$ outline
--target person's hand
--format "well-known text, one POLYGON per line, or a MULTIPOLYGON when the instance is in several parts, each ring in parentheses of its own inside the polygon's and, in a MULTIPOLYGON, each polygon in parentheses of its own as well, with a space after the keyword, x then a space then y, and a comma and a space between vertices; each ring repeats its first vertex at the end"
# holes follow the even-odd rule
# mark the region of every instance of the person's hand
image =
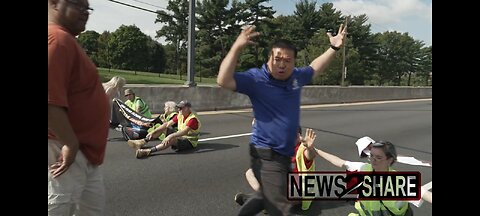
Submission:
POLYGON ((166 137, 162 142, 163 145, 165 146, 169 145, 172 139, 172 135, 171 137, 170 135, 166 137))
POLYGON ((67 171, 70 166, 74 161, 77 153, 78 151, 78 144, 76 145, 69 146, 65 145, 64 144, 61 150, 61 154, 59 156, 58 160, 54 163, 50 165, 50 173, 52 174, 53 178, 55 178, 61 175, 67 171))
POLYGON ((341 24, 339 28, 338 32, 336 36, 332 36, 332 34, 331 32, 327 32, 328 38, 329 36, 330 44, 332 45, 336 47, 337 47, 341 48, 339 47, 343 46, 344 42, 344 38, 346 37, 347 33, 347 25, 341 24))
POLYGON ((256 45, 257 43, 253 41, 254 38, 260 35, 260 33, 254 31, 255 27, 254 25, 248 25, 244 27, 240 34, 237 38, 233 46, 237 46, 242 49, 248 45, 248 44, 252 45, 256 45))
POLYGON ((314 142, 316 138, 316 134, 312 129, 308 128, 307 127, 306 132, 304 139, 302 140, 302 144, 309 149, 313 149, 314 147, 314 142))
POLYGON ((153 133, 151 132, 147 134, 146 137, 147 140, 151 140, 152 138, 153 133))

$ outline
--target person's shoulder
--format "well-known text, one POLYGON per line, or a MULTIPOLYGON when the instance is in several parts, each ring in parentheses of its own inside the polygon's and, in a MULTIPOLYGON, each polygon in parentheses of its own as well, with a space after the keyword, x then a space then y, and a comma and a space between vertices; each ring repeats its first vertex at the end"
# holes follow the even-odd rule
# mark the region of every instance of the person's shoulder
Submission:
POLYGON ((296 67, 294 68, 294 72, 299 73, 303 73, 308 72, 313 73, 313 68, 309 65, 307 66, 300 67, 296 67))
POLYGON ((67 45, 71 44, 76 43, 76 39, 70 34, 62 27, 59 25, 53 24, 49 24, 48 27, 48 43, 50 44, 55 43, 63 45, 67 45))
POLYGON ((244 71, 239 71, 236 73, 243 74, 247 74, 256 75, 261 74, 259 73, 263 71, 263 69, 261 68, 250 68, 244 71))
POLYGON ((73 37, 61 26, 56 24, 48 24, 48 33, 49 37, 50 35, 54 36, 58 38, 69 38, 73 37))

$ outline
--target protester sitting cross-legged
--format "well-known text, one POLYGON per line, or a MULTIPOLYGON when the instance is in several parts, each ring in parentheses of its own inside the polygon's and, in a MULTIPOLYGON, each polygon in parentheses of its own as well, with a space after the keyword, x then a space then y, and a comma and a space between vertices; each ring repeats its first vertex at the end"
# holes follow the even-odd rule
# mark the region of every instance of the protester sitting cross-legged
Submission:
MULTIPOLYGON (((149 133, 160 127, 163 123, 168 122, 177 116, 178 112, 177 111, 176 102, 172 101, 166 101, 164 105, 164 113, 160 115, 157 117, 161 122, 154 125, 150 128, 149 128, 147 132, 149 133)), ((178 131, 178 125, 176 122, 175 124, 169 127, 167 127, 166 131, 162 133, 157 138, 161 140, 165 139, 166 135, 168 135, 177 131, 178 131)))
MULTIPOLYGON (((147 118, 152 118, 152 115, 148 106, 143 99, 135 95, 134 91, 130 89, 126 89, 124 92, 124 96, 126 97, 125 105, 126 105, 131 109, 137 113, 147 118)), ((128 124, 123 127, 121 131, 123 135, 126 140, 144 138, 147 134, 148 129, 152 125, 143 125, 129 121, 127 121, 128 124)))
POLYGON ((160 151, 170 147, 174 150, 178 151, 196 148, 198 141, 201 124, 196 113, 191 108, 191 103, 185 100, 176 104, 179 111, 178 115, 171 120, 164 123, 146 136, 146 138, 138 140, 128 140, 128 145, 136 149, 136 157, 141 158, 149 156, 152 152, 160 151), (169 127, 177 123, 178 123, 178 131, 167 135, 161 143, 151 148, 141 149, 148 141, 155 139, 169 127))
POLYGON ((135 95, 134 91, 130 89, 126 89, 124 93, 126 93, 124 95, 127 99, 125 102, 126 105, 136 112, 146 117, 151 118, 152 116, 148 105, 139 97, 135 95))
POLYGON ((120 98, 121 94, 120 95, 120 90, 126 83, 126 82, 125 78, 117 76, 113 76, 109 81, 102 84, 106 94, 108 96, 111 109, 110 126, 112 129, 116 128, 119 124, 118 113, 115 109, 115 107, 113 101, 116 98, 120 98))

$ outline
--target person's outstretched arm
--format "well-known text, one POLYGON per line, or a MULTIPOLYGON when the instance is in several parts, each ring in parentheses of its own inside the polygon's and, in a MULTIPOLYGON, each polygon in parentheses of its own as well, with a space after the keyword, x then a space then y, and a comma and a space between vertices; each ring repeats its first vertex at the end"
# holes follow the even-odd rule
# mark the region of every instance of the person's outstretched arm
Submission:
POLYGON ((260 33, 254 31, 255 26, 249 26, 243 29, 232 46, 230 50, 223 60, 221 64, 219 69, 219 73, 217 77, 217 81, 218 85, 224 88, 229 89, 235 91, 236 89, 236 83, 234 77, 234 72, 240 55, 244 48, 249 44, 257 44, 251 40, 260 34, 260 33))
MULTIPOLYGON (((314 77, 324 73, 325 70, 328 66, 335 56, 336 52, 337 51, 330 47, 321 55, 312 61, 310 65, 314 70, 314 77)), ((344 38, 346 37, 346 32, 347 26, 342 24, 341 24, 337 35, 336 36, 332 36, 332 35, 329 31, 327 34, 329 38, 330 44, 330 45, 338 48, 342 47, 344 42, 344 38)))
POLYGON ((342 159, 337 156, 331 154, 323 151, 319 149, 315 148, 316 153, 321 157, 328 161, 334 165, 341 168, 341 167, 345 165, 346 161, 342 159))

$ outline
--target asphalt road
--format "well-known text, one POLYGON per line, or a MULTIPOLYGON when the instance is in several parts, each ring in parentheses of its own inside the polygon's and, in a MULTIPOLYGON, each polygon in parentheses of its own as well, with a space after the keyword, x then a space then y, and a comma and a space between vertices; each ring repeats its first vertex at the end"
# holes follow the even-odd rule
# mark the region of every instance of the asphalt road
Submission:
MULTIPOLYGON (((249 166, 248 144, 250 136, 246 135, 229 138, 214 138, 231 135, 251 133, 252 112, 226 113, 201 113, 199 117, 202 123, 201 139, 210 139, 199 143, 198 150, 182 153, 176 153, 170 150, 163 151, 145 159, 136 159, 134 150, 129 148, 119 132, 110 129, 110 138, 103 167, 107 194, 107 204, 106 215, 148 216, 153 215, 236 215, 239 209, 233 198, 237 192, 253 192, 246 181, 244 174, 249 166)), ((420 101, 301 108, 301 124, 303 128, 312 128, 317 132, 316 146, 347 160, 354 161, 367 161, 358 157, 355 142, 359 137, 368 136, 376 140, 387 140, 396 145, 398 154, 412 156, 420 160, 432 161, 432 100, 420 101)), ((299 213, 306 215, 347 215, 354 210, 353 203, 342 201, 314 201, 309 211, 299 213)), ((394 169, 404 171, 421 171, 422 185, 432 181, 432 167, 414 166, 396 163, 394 169)), ((329 171, 343 171, 320 158, 316 158, 316 170, 329 171)), ((420 208, 413 207, 415 215, 432 215, 432 204, 424 202, 420 208)))

